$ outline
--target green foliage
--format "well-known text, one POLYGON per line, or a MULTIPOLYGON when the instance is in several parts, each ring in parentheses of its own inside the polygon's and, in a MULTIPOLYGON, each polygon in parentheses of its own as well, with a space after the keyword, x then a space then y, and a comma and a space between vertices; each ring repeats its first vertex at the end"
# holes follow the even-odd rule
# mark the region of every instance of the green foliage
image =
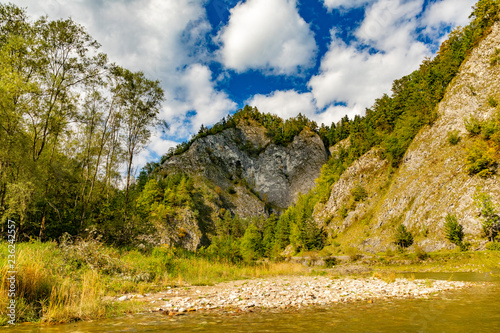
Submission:
POLYGON ((461 136, 460 138, 459 132, 458 130, 455 130, 448 132, 448 143, 451 145, 457 145, 461 140, 461 136))
POLYGON ((492 175, 496 171, 497 164, 495 156, 496 152, 496 149, 492 147, 482 140, 478 139, 479 140, 474 141, 473 145, 467 149, 466 164, 466 170, 469 174, 473 175, 477 175, 481 177, 488 177, 492 175))
POLYGON ((347 208, 343 205, 342 205, 339 210, 339 215, 344 219, 348 216, 348 212, 347 208))
POLYGON ((310 194, 300 196, 296 204, 290 207, 283 213, 278 222, 278 237, 284 234, 289 234, 289 239, 280 239, 280 248, 284 248, 291 243, 297 250, 307 250, 318 249, 322 247, 324 243, 324 232, 313 218, 314 205, 317 202, 313 192, 310 194), (288 230, 285 232, 280 230, 281 226, 286 226, 288 230))
POLYGON ((476 136, 480 134, 482 130, 482 123, 476 118, 471 115, 467 118, 464 119, 464 124, 466 129, 469 133, 472 136, 476 136))
POLYGON ((500 217, 497 213, 496 209, 493 203, 490 195, 482 192, 477 192, 475 196, 475 201, 476 205, 480 211, 483 221, 483 229, 490 242, 494 242, 495 238, 500 231, 500 217))
POLYGON ((255 260, 263 256, 264 252, 262 244, 262 236, 257 227, 252 223, 246 230, 244 235, 240 242, 240 251, 243 257, 246 262, 250 262, 255 260))
POLYGON ((354 201, 357 202, 362 201, 368 197, 368 194, 364 187, 359 183, 352 189, 351 194, 351 195, 354 201))
POLYGON ((236 194, 237 193, 234 187, 232 186, 231 185, 228 189, 228 193, 232 195, 236 194))
POLYGON ((493 119, 486 121, 482 124, 482 128, 481 135, 484 140, 490 140, 495 134, 499 132, 499 124, 497 120, 493 119))
POLYGON ((350 246, 352 247, 349 247, 344 251, 346 255, 348 255, 351 261, 355 261, 359 260, 362 256, 362 254, 360 250, 356 247, 350 246))
POLYGON ((412 235, 406 228, 403 224, 400 224, 397 229, 396 231, 394 244, 398 246, 399 248, 403 249, 408 247, 412 245, 414 240, 412 235))
POLYGON ((500 50, 499 48, 495 48, 495 50, 491 57, 490 58, 490 64, 493 66, 497 65, 500 61, 500 50))
POLYGON ((463 228, 458 222, 458 218, 454 215, 447 214, 445 218, 444 229, 445 227, 445 237, 452 243, 458 246, 462 246, 463 239, 464 235, 463 228))
POLYGON ((500 251, 500 242, 491 242, 486 245, 486 249, 490 251, 500 251))
POLYGON ((421 260, 425 260, 429 258, 429 254, 424 251, 420 246, 416 246, 414 252, 417 259, 421 260))
POLYGON ((488 104, 492 107, 494 108, 498 106, 498 102, 497 101, 494 97, 490 96, 488 98, 488 104))

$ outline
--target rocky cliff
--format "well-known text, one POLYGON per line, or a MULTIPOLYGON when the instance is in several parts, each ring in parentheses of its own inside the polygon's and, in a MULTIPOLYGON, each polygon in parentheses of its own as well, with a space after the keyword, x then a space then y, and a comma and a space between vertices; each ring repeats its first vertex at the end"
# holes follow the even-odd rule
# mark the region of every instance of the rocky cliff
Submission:
POLYGON ((162 174, 167 174, 183 172, 198 178, 200 181, 212 184, 217 190, 223 199, 223 205, 242 217, 255 216, 266 214, 266 206, 272 210, 279 211, 286 208, 297 200, 299 193, 306 193, 313 187, 323 165, 327 161, 328 152, 319 136, 307 128, 302 131, 288 145, 279 145, 272 142, 266 134, 266 129, 254 121, 239 124, 234 128, 229 128, 217 134, 197 139, 185 153, 170 157, 161 166, 162 174))
POLYGON ((402 223, 415 235, 415 244, 427 251, 454 247, 444 237, 443 225, 445 216, 449 213, 457 215, 459 222, 463 225, 467 240, 471 241, 475 249, 483 248, 485 241, 481 236, 482 224, 478 209, 474 201, 475 194, 479 191, 489 194, 495 206, 500 207, 500 178, 497 174, 486 178, 470 175, 465 168, 467 151, 473 144, 475 139, 471 138, 464 124, 464 119, 471 116, 483 121, 494 116, 499 109, 490 100, 500 100, 500 66, 493 64, 491 60, 500 44, 500 25, 496 24, 489 35, 477 46, 462 65, 459 73, 449 86, 444 98, 438 107, 439 119, 431 126, 425 127, 417 136, 409 148, 400 167, 394 171, 373 149, 348 168, 339 181, 333 185, 331 195, 327 203, 316 206, 315 216, 320 223, 327 224, 331 235, 336 235, 341 243, 356 246, 366 251, 377 252, 393 247, 395 227, 402 223), (352 198, 355 186, 362 186, 366 191, 366 197, 357 201, 352 198), (448 134, 456 130, 462 139, 456 146, 448 143, 448 134))

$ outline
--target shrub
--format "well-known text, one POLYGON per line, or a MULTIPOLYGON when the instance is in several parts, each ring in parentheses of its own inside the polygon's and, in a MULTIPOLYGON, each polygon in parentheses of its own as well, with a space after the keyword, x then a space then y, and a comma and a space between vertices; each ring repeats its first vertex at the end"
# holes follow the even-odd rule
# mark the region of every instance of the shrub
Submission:
POLYGON ((488 103, 490 106, 495 108, 496 106, 497 108, 498 103, 494 97, 490 96, 488 98, 488 103))
POLYGON ((445 218, 444 229, 445 227, 445 237, 452 243, 458 246, 462 245, 463 238, 464 236, 463 227, 458 222, 458 218, 454 215, 448 214, 445 218))
POLYGON ((351 194, 355 202, 356 201, 357 202, 362 201, 368 197, 368 194, 364 187, 360 184, 359 183, 351 190, 351 194))
POLYGON ((480 134, 482 130, 482 123, 476 118, 472 116, 469 117, 464 119, 464 124, 466 129, 469 133, 472 136, 476 136, 480 134))
POLYGON ((475 198, 476 206, 480 209, 480 213, 483 219, 483 229, 486 235, 492 243, 495 239, 495 238, 500 231, 500 216, 496 214, 496 210, 492 202, 490 195, 481 192, 476 194, 475 198))
POLYGON ((334 257, 324 258, 324 266, 328 268, 330 268, 334 267, 337 263, 337 259, 334 257))
POLYGON ((481 140, 477 140, 471 147, 467 149, 466 164, 466 170, 469 174, 473 175, 477 174, 481 177, 486 177, 490 176, 495 172, 497 164, 495 157, 495 149, 490 147, 489 147, 487 143, 481 140))
POLYGON ((351 261, 356 261, 362 257, 362 255, 360 251, 357 247, 349 247, 345 250, 345 254, 348 255, 351 261))
POLYGON ((483 138, 487 140, 489 140, 494 134, 498 132, 498 126, 496 121, 495 120, 491 120, 484 123, 483 124, 481 133, 483 138))
POLYGON ((460 245, 460 250, 463 251, 468 251, 471 247, 471 243, 469 242, 462 242, 460 245))
POLYGON ((500 49, 496 48, 493 54, 490 58, 490 64, 493 66, 499 63, 500 61, 500 49))
POLYGON ((453 145, 457 145, 461 140, 461 138, 458 130, 456 130, 448 132, 448 140, 449 144, 453 145))
POLYGON ((416 246, 414 252, 417 259, 421 260, 425 260, 429 258, 429 256, 420 246, 416 246))
POLYGON ((486 245, 486 249, 492 251, 500 251, 500 243, 498 242, 491 242, 486 245))
POLYGON ((400 248, 406 248, 412 245, 414 240, 412 235, 406 228, 403 224, 400 224, 397 229, 395 239, 396 237, 396 239, 394 243, 400 248))
POLYGON ((235 191, 234 187, 230 186, 232 187, 229 187, 228 192, 230 194, 236 194, 236 189, 235 191))
POLYGON ((339 215, 343 218, 345 219, 348 215, 348 211, 346 207, 343 204, 339 210, 339 215))

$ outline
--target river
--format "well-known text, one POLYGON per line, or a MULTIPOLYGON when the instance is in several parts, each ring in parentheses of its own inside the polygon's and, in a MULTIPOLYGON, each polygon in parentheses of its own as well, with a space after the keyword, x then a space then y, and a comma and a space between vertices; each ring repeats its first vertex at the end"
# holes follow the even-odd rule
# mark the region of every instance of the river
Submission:
POLYGON ((420 332, 500 332, 500 276, 491 274, 457 273, 452 274, 438 273, 414 273, 416 279, 450 279, 462 281, 475 281, 488 282, 488 284, 467 289, 445 292, 428 299, 405 299, 377 300, 372 303, 360 302, 294 310, 274 311, 258 311, 251 313, 230 314, 203 312, 170 318, 159 313, 131 315, 123 317, 93 322, 86 322, 54 326, 20 325, 5 331, 10 333, 25 332, 63 333, 98 332, 215 332, 219 333, 238 332, 420 332))

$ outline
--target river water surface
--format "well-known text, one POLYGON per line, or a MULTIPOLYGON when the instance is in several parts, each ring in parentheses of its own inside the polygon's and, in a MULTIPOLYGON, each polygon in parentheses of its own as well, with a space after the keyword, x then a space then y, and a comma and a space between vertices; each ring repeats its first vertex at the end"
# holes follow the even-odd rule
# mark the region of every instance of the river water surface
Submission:
POLYGON ((106 320, 53 326, 18 325, 14 328, 5 330, 5 332, 42 332, 46 333, 115 332, 215 332, 219 333, 240 332, 415 332, 500 332, 500 276, 491 274, 456 273, 451 275, 442 273, 414 273, 416 279, 450 279, 462 281, 480 281, 489 283, 468 289, 445 292, 428 299, 408 299, 376 300, 372 303, 360 302, 345 304, 337 304, 326 307, 314 307, 296 310, 272 311, 260 311, 235 315, 211 312, 197 313, 171 318, 161 314, 141 314, 106 320))

